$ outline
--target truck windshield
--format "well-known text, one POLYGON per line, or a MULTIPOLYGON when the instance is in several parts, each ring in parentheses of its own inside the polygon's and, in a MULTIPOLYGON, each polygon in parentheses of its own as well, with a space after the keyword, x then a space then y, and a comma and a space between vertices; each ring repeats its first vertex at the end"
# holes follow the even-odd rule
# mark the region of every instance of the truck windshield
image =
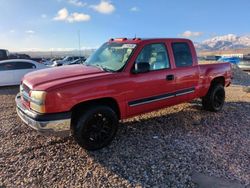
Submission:
POLYGON ((103 69, 104 71, 108 71, 115 72, 120 70, 123 68, 136 46, 136 44, 113 43, 112 43, 106 43, 100 47, 97 51, 86 60, 85 65, 90 66, 94 66, 103 69))

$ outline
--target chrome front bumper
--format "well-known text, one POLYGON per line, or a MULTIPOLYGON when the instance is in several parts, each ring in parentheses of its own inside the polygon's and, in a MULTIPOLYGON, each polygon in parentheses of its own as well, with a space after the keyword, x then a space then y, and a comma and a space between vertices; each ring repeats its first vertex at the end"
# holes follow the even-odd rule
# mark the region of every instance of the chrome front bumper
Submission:
POLYGON ((21 102, 21 98, 19 94, 16 97, 16 102, 17 108, 16 108, 18 116, 19 116, 24 123, 28 125, 32 128, 36 130, 40 133, 44 135, 66 136, 70 134, 71 120, 70 116, 71 116, 70 112, 64 113, 45 115, 36 114, 36 113, 31 111, 24 107, 22 103, 21 102))

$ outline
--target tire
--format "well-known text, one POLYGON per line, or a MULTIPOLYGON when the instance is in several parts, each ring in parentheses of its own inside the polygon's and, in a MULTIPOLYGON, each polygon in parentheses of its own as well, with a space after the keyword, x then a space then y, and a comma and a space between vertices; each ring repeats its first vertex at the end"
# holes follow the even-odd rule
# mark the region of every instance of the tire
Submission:
POLYGON ((205 110, 215 112, 221 111, 223 107, 225 99, 225 92, 224 88, 221 84, 217 84, 210 87, 210 88, 207 94, 202 99, 202 105, 205 110))
POLYGON ((78 120, 77 120, 73 129, 73 134, 76 141, 80 146, 87 150, 97 150, 109 145, 115 136, 118 128, 118 119, 117 115, 114 111, 114 110, 109 107, 105 106, 92 106, 92 107, 85 109, 83 115, 80 116, 78 120))

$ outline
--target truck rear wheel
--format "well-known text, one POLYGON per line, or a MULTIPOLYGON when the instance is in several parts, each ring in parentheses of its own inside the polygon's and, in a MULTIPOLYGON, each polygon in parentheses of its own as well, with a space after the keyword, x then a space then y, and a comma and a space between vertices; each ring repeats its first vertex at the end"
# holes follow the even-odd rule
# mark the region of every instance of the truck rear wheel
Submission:
POLYGON ((210 111, 217 112, 221 110, 224 104, 225 98, 225 92, 224 88, 221 84, 217 84, 213 86, 209 89, 209 90, 207 94, 202 99, 202 105, 204 109, 210 111))
POLYGON ((86 109, 83 114, 84 115, 80 116, 73 129, 74 138, 79 145, 85 149, 90 150, 95 150, 100 149, 108 145, 113 139, 114 138, 118 128, 118 119, 116 114, 112 108, 105 106, 93 106, 91 107, 86 109))

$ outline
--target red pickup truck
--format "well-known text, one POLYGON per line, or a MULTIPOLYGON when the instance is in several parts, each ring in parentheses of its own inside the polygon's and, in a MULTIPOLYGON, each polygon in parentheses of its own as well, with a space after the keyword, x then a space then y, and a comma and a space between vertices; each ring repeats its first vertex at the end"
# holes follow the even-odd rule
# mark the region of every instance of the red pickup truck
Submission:
POLYGON ((90 150, 94 150, 99 149, 109 144, 115 136, 118 126, 119 119, 120 120, 158 109, 189 101, 196 98, 202 98, 202 104, 205 110, 214 111, 220 111, 223 106, 225 98, 225 92, 224 87, 230 86, 232 75, 231 67, 229 63, 208 64, 198 65, 196 52, 193 44, 190 40, 184 39, 142 39, 136 38, 132 39, 122 38, 117 39, 112 39, 104 44, 82 65, 65 66, 32 72, 24 76, 20 89, 20 93, 16 96, 17 113, 24 122, 40 132, 45 133, 72 133, 77 143, 84 148, 90 150))

